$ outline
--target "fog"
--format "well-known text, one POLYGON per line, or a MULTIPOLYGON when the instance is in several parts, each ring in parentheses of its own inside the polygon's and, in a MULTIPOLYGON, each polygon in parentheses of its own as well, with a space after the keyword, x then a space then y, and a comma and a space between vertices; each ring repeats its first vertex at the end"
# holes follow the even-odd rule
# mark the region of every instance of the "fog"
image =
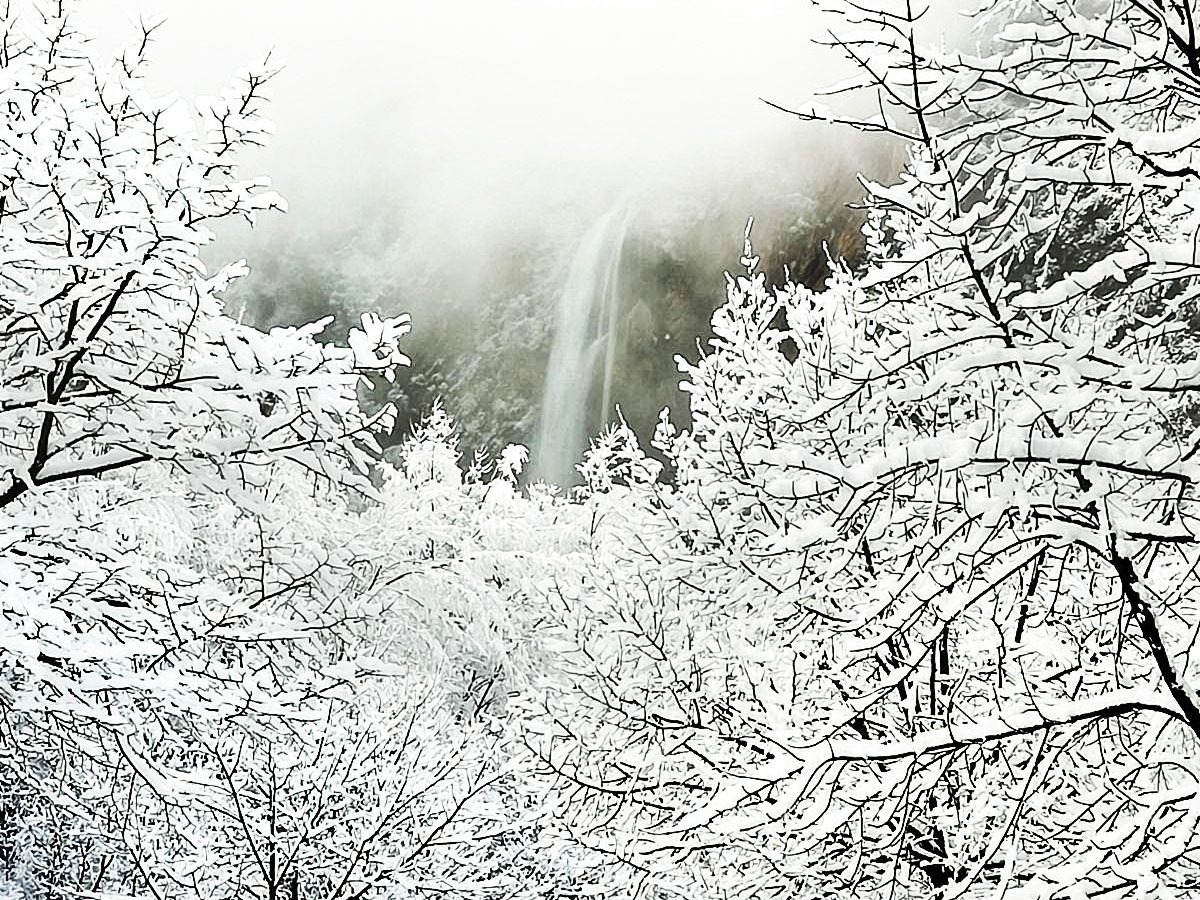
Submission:
POLYGON ((267 56, 284 66, 268 93, 278 133, 272 147, 246 165, 271 175, 292 206, 287 226, 264 221, 262 229, 324 227, 382 202, 397 202, 443 241, 463 247, 566 209, 597 212, 618 197, 713 191, 730 180, 759 170, 811 133, 811 127, 766 106, 758 98, 798 104, 838 71, 832 55, 809 45, 818 28, 809 3, 784 0, 462 0, 320 3, 309 0, 90 0, 81 10, 102 41, 116 43, 137 32, 137 20, 164 23, 155 34, 151 86, 186 97, 218 92, 237 71, 267 56))
POLYGON ((816 286, 825 276, 826 253, 856 253, 858 224, 844 206, 858 197, 855 170, 892 167, 845 133, 830 134, 762 101, 799 109, 849 71, 835 53, 812 45, 821 24, 808 0, 461 0, 317 3, 310 0, 90 0, 79 9, 103 53, 140 38, 139 20, 155 24, 149 89, 187 99, 219 92, 266 56, 280 71, 267 90, 277 134, 269 148, 243 157, 243 174, 268 174, 290 205, 289 214, 263 217, 255 230, 225 230, 206 255, 214 265, 245 256, 253 273, 226 296, 232 310, 261 326, 331 318, 323 337, 340 341, 364 309, 413 314, 412 367, 378 394, 399 410, 398 440, 440 399, 455 417, 465 448, 500 448, 511 442, 534 445, 535 468, 566 485, 586 439, 611 420, 617 407, 640 435, 649 436, 664 405, 686 422, 687 406, 678 390, 677 355, 694 356, 724 295, 724 272, 738 268, 747 219, 756 215, 755 248, 774 283, 791 276, 816 286), (629 224, 618 244, 594 248, 610 263, 605 290, 581 282, 580 271, 601 271, 577 247, 611 209, 629 224), (562 429, 570 421, 555 466, 538 463, 539 446, 562 429), (563 361, 559 338, 576 332, 575 359, 563 361), (572 378, 579 382, 568 405, 553 390, 572 378), (564 310, 573 297, 578 307, 565 330, 564 310))

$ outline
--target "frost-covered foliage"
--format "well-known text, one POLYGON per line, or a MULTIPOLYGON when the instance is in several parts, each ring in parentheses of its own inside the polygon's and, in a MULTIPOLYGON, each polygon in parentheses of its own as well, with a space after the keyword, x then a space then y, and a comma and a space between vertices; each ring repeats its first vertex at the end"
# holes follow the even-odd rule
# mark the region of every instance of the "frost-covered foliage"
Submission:
POLYGON ((1200 559, 1193 497, 1200 474, 1194 397, 1200 385, 1194 338, 1197 274, 1200 47, 1186 3, 997 1, 979 13, 981 50, 920 49, 914 11, 903 3, 847 4, 834 41, 862 66, 854 87, 871 93, 878 116, 850 124, 907 138, 911 155, 896 184, 867 183, 869 265, 859 274, 837 273, 826 290, 768 289, 761 274, 731 280, 710 353, 684 368, 693 426, 681 436, 660 428, 678 476, 673 489, 652 485, 596 534, 606 548, 578 588, 582 597, 559 617, 565 664, 579 687, 558 695, 538 747, 571 787, 571 825, 647 881, 696 896, 1138 898, 1190 897, 1200 886, 1200 708, 1190 652, 1200 626, 1200 559), (1098 236, 1080 209, 1106 210, 1120 225, 1098 236))
POLYGON ((405 472, 382 463, 374 434, 389 424, 391 409, 365 416, 356 395, 366 376, 385 378, 406 361, 398 346, 408 321, 367 316, 344 349, 315 342, 320 325, 261 333, 224 314, 219 294, 241 266, 208 277, 198 255, 214 222, 280 206, 263 180, 240 177, 235 158, 270 132, 259 111, 268 72, 252 72, 229 94, 188 107, 147 95, 141 76, 147 44, 115 61, 94 60, 70 21, 71 5, 17 1, 0 17, 0 92, 6 112, 0 143, 0 892, 32 897, 96 896, 356 898, 448 889, 471 896, 541 895, 529 871, 573 879, 570 853, 538 853, 547 839, 533 822, 538 779, 524 776, 506 706, 534 646, 504 610, 522 608, 524 579, 536 574, 522 550, 557 514, 551 506, 525 505, 536 516, 516 532, 486 529, 491 513, 515 497, 509 479, 470 494, 457 475, 449 420, 433 421, 402 455, 405 472))
POLYGON ((1200 478, 1196 356, 1200 49, 1188 6, 999 0, 980 13, 980 51, 919 50, 909 7, 848 5, 839 45, 862 65, 880 117, 851 124, 908 138, 909 160, 895 185, 867 183, 866 267, 837 270, 825 290, 770 286, 747 247, 745 276, 730 279, 708 352, 683 368, 692 424, 680 433, 664 416, 653 441, 674 475, 668 482, 623 421, 599 436, 579 467, 587 486, 566 503, 554 488, 518 486, 527 453, 514 445, 463 470, 454 421, 440 406, 384 459, 372 435, 391 415, 364 415, 357 391, 401 364, 406 321, 367 316, 343 349, 316 342, 317 326, 262 334, 225 316, 218 295, 236 269, 208 278, 197 257, 210 221, 277 206, 263 183, 237 175, 235 153, 267 134, 257 106, 265 76, 250 74, 239 93, 189 109, 143 96, 139 54, 102 67, 60 16, 23 2, 7 7, 0 60, 7 109, 0 200, 0 873, 4 890, 24 896, 199 898, 555 897, 1172 898, 1200 889, 1200 704, 1190 652, 1200 628, 1193 493, 1200 478))
MULTIPOLYGON (((3 877, 21 892, 41 897, 98 891, 178 897, 405 895, 452 884, 462 897, 554 896, 585 877, 579 854, 541 813, 544 784, 523 747, 518 712, 535 674, 551 668, 539 646, 537 592, 579 544, 561 537, 585 532, 571 521, 583 511, 523 499, 506 479, 478 486, 384 467, 378 500, 363 509, 278 468, 254 510, 218 494, 193 492, 184 481, 153 465, 55 496, 65 507, 43 507, 49 520, 68 522, 43 545, 47 554, 91 534, 120 511, 120 540, 101 560, 80 551, 77 563, 109 571, 110 596, 130 598, 123 660, 71 659, 77 678, 108 678, 98 698, 78 689, 48 698, 32 698, 16 677, 4 717, 3 877)), ((3 657, 11 671, 22 645, 14 640, 3 657)), ((59 675, 66 661, 47 658, 42 667, 59 675)), ((415 449, 428 452, 428 431, 415 449)))
POLYGON ((657 461, 648 458, 640 448, 637 437, 618 411, 618 420, 606 428, 592 443, 578 468, 586 490, 593 493, 610 491, 615 487, 633 487, 650 485, 658 480, 662 467, 657 461))
POLYGON ((105 63, 91 59, 61 9, 17 2, 7 7, 1 67, 6 118, 0 243, 4 277, 0 306, 0 508, 4 512, 5 626, 13 634, 6 674, 22 705, 56 715, 109 720, 132 675, 116 674, 125 659, 159 651, 141 643, 160 631, 139 617, 152 614, 142 595, 189 590, 171 575, 144 583, 121 574, 137 523, 122 516, 116 487, 88 487, 85 480, 151 463, 197 490, 254 502, 272 466, 283 461, 349 490, 369 492, 366 471, 375 447, 372 432, 390 413, 369 419, 360 412, 353 389, 365 372, 388 371, 404 361, 393 340, 406 328, 404 322, 369 322, 372 355, 354 354, 312 342, 310 328, 262 334, 224 315, 217 292, 243 268, 239 263, 208 279, 198 255, 213 222, 280 205, 261 180, 239 178, 234 158, 240 148, 259 144, 269 129, 258 113, 265 73, 250 73, 237 90, 189 109, 145 95, 139 55, 105 63))

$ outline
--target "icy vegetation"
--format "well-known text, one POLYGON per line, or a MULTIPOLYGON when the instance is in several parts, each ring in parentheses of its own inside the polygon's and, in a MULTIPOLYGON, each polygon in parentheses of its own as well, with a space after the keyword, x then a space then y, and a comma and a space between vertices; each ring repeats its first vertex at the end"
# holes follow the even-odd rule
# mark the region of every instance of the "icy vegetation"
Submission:
MULTIPOLYGON (((529 451, 516 443, 465 454, 450 411, 439 405, 384 454, 394 408, 363 399, 408 363, 409 319, 365 314, 340 346, 317 339, 326 323, 262 332, 227 314, 222 297, 244 264, 209 275, 199 259, 216 223, 282 206, 265 180, 241 174, 238 155, 268 138, 262 98, 272 72, 251 70, 225 95, 188 106, 144 92, 145 41, 115 60, 92 59, 66 4, 17 1, 4 8, 0 68, 0 542, 0 892, 10 897, 311 900, 386 898, 1016 898, 1040 900, 1187 898, 1200 890, 1200 703, 1193 649, 1200 630, 1200 545, 1191 512, 1200 471, 1198 316, 1200 38, 1184 3, 997 0, 978 13, 975 50, 922 49, 920 12, 901 2, 833 9, 832 40, 862 66, 856 89, 876 100, 865 120, 814 107, 794 114, 905 139, 909 154, 894 183, 865 180, 864 259, 836 266, 825 286, 771 285, 749 241, 700 352, 676 361, 689 412, 686 426, 664 410, 649 445, 617 414, 577 461, 578 487, 568 492, 528 477, 529 451)), ((580 290, 562 298, 560 373, 610 368, 604 301, 623 239, 617 214, 580 251, 580 290)))

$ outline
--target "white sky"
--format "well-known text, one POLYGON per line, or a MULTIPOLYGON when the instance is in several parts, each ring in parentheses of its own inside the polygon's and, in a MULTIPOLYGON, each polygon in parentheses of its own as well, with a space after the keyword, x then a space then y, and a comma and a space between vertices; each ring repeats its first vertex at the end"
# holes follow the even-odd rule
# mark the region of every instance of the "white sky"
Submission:
POLYGON ((233 73, 272 50, 287 66, 269 93, 279 134, 261 165, 291 202, 293 215, 307 219, 387 191, 401 192, 431 214, 486 221, 564 203, 667 184, 718 183, 733 171, 771 154, 780 141, 803 140, 806 126, 759 103, 760 95, 795 104, 832 76, 828 59, 807 42, 815 27, 810 0, 251 0, 85 0, 79 11, 106 44, 131 31, 138 16, 164 20, 154 51, 154 87, 188 97, 219 91, 233 73))

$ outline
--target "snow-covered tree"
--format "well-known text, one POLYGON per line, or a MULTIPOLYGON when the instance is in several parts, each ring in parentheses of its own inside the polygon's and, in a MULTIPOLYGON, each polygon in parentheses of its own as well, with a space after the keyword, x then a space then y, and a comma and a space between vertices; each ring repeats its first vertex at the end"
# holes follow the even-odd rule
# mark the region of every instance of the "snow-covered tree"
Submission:
POLYGON ((277 896, 361 896, 381 885, 380 870, 405 874, 396 861, 458 812, 436 785, 470 793, 493 775, 481 765, 464 782, 452 747, 426 767, 414 742, 446 732, 411 694, 420 677, 395 686, 374 669, 372 620, 396 602, 365 579, 372 570, 346 536, 352 504, 377 494, 369 474, 380 455, 374 436, 392 413, 363 414, 355 392, 367 375, 387 375, 406 360, 396 345, 408 322, 367 316, 344 349, 315 342, 320 325, 261 333, 226 315, 219 296, 241 264, 209 277, 198 255, 216 222, 282 206, 263 180, 241 177, 236 157, 270 133, 260 109, 269 69, 249 72, 234 91, 192 106, 147 95, 142 77, 150 34, 118 60, 98 60, 71 23, 71 3, 6 3, 0 22, 0 93, 6 112, 0 135, 0 802, 0 879, 30 895, 277 896))
POLYGON ((869 92, 875 116, 857 120, 817 108, 799 114, 905 138, 911 154, 896 184, 866 183, 868 264, 860 275, 838 272, 824 291, 767 289, 760 275, 732 280, 709 353, 684 369, 694 425, 685 435, 660 430, 678 474, 676 490, 647 486, 639 504, 605 532, 585 601, 559 618, 565 662, 580 688, 559 697, 538 747, 571 788, 574 828, 645 878, 711 896, 1134 898, 1190 896, 1200 885, 1200 708, 1192 650, 1200 625, 1200 551, 1195 514, 1200 376, 1194 335, 1200 234, 1200 45, 1190 4, 1128 0, 996 0, 977 13, 977 50, 920 47, 921 11, 892 0, 838 5, 834 40, 861 73, 837 89, 869 92))

